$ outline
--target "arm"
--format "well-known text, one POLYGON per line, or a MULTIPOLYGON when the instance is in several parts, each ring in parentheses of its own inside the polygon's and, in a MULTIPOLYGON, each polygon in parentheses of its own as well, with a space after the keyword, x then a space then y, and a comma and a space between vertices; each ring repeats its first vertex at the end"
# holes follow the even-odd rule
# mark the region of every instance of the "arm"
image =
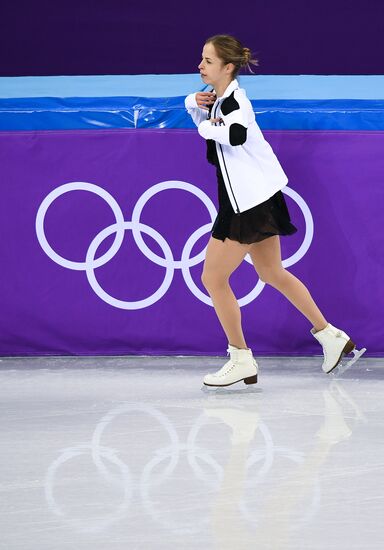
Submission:
POLYGON ((221 107, 223 125, 212 124, 211 120, 206 120, 199 123, 198 130, 199 134, 206 139, 212 139, 222 144, 236 146, 241 145, 247 140, 247 131, 248 125, 246 117, 246 106, 243 98, 236 92, 224 100, 221 107))
POLYGON ((185 100, 185 106, 188 112, 191 116, 197 127, 200 123, 207 120, 208 110, 203 109, 198 106, 196 100, 196 93, 192 93, 187 96, 185 100))

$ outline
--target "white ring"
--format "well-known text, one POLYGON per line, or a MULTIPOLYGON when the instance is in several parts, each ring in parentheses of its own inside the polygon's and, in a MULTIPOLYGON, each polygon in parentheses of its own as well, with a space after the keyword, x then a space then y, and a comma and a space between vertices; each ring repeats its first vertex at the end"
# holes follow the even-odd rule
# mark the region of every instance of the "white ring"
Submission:
POLYGON ((123 309, 132 310, 144 308, 149 306, 158 301, 166 292, 172 282, 174 273, 172 252, 167 242, 156 230, 142 223, 135 224, 132 222, 123 222, 122 229, 133 229, 133 226, 139 227, 141 231, 148 234, 158 242, 164 253, 166 261, 166 272, 163 282, 157 291, 150 296, 142 300, 134 301, 126 301, 120 300, 111 296, 99 285, 94 272, 94 256, 97 249, 103 240, 119 228, 118 224, 114 224, 101 231, 93 240, 88 249, 85 263, 87 277, 90 284, 95 293, 105 302, 115 307, 123 309))
POLYGON ((289 196, 296 202, 303 213, 305 221, 305 233, 303 241, 299 248, 293 255, 286 259, 281 262, 284 268, 288 267, 296 263, 305 255, 309 248, 312 242, 314 233, 314 224, 312 215, 310 210, 308 206, 302 197, 295 191, 287 186, 282 190, 282 191, 289 196))
POLYGON ((48 243, 44 229, 44 221, 46 213, 50 205, 59 197, 67 192, 79 190, 91 192, 96 194, 105 200, 112 210, 115 216, 117 228, 115 239, 110 249, 102 256, 94 261, 93 268, 100 267, 112 259, 119 249, 123 241, 124 235, 124 227, 123 229, 124 219, 123 214, 116 200, 104 189, 96 185, 85 182, 71 182, 58 187, 48 194, 39 207, 36 218, 36 232, 38 240, 45 253, 56 263, 68 269, 82 271, 86 269, 86 262, 79 262, 71 261, 57 254, 48 243))
MULTIPOLYGON (((140 217, 143 209, 148 200, 156 194, 162 191, 170 189, 178 189, 190 192, 201 200, 207 208, 211 218, 211 222, 214 223, 217 213, 217 211, 212 201, 201 189, 189 183, 175 180, 169 180, 154 185, 141 195, 135 206, 132 214, 133 230, 133 236, 139 248, 144 255, 153 262, 161 266, 166 267, 166 260, 157 255, 150 250, 145 243, 135 225, 140 223, 140 217)), ((195 265, 204 259, 205 248, 200 254, 188 260, 188 266, 195 265)), ((182 267, 182 261, 174 261, 174 268, 178 268, 182 267)))

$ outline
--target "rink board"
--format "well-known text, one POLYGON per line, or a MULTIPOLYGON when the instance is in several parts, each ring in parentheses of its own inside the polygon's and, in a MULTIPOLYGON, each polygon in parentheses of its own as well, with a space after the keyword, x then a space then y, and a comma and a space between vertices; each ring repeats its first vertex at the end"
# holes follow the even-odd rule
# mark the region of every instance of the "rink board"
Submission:
MULTIPOLYGON (((4 133, 0 134, 2 169, 2 198, 0 209, 2 267, 1 272, 2 304, 0 321, 1 355, 28 354, 216 354, 222 351, 225 340, 212 307, 204 302, 195 286, 206 295, 200 280, 203 260, 189 261, 202 252, 208 241, 210 225, 197 239, 185 262, 190 264, 190 276, 194 284, 185 282, 180 262, 185 245, 196 230, 212 222, 208 198, 217 209, 215 169, 205 161, 205 143, 191 130, 94 131, 4 133), (85 190, 69 191, 59 196, 47 207, 44 222, 46 239, 52 250, 68 261, 84 263, 91 243, 100 232, 116 222, 110 203, 116 200, 124 220, 130 222, 141 196, 156 185, 169 181, 180 182, 149 197, 137 221, 149 227, 143 237, 149 249, 135 244, 131 228, 127 227, 121 247, 111 259, 93 270, 104 292, 123 302, 142 302, 158 291, 166 275, 172 279, 166 292, 150 305, 112 305, 95 293, 84 270, 65 267, 50 257, 37 239, 36 220, 43 201, 56 189, 71 182, 86 182, 109 194, 109 203, 101 196, 85 190), (159 244, 162 236, 171 252, 164 252, 159 244), (149 258, 151 250, 157 257, 157 262, 149 258), (165 257, 169 272, 160 260, 165 257), (203 191, 203 200, 195 194, 203 191)), ((297 194, 296 200, 284 191, 293 222, 299 229, 295 235, 281 238, 283 260, 296 254, 306 240, 304 256, 287 268, 306 284, 320 307, 333 324, 342 326, 372 353, 382 353, 381 313, 384 308, 382 279, 383 257, 383 235, 381 225, 383 194, 382 184, 384 135, 380 132, 276 132, 265 133, 290 178, 288 187, 297 194)), ((236 296, 243 299, 259 283, 258 295, 242 307, 244 330, 250 343, 258 354, 316 354, 320 350, 309 334, 310 324, 287 300, 271 287, 262 287, 252 266, 245 261, 231 279, 236 296)), ((103 256, 114 242, 111 233, 96 251, 96 258, 103 256)))
MULTIPOLYGON (((217 208, 217 185, 214 167, 206 162, 205 142, 193 128, 131 127, 97 127, 90 129, 3 129, 0 133, 2 199, 0 203, 1 247, 0 285, 1 289, 0 355, 78 354, 83 355, 222 355, 227 343, 208 295, 201 282, 204 254, 217 208)), ((382 118, 378 110, 374 127, 331 129, 319 126, 310 130, 285 128, 263 130, 290 180, 284 192, 297 234, 281 238, 283 265, 306 285, 328 320, 347 331, 359 346, 366 346, 368 356, 384 355, 381 314, 384 309, 383 272, 383 236, 380 222, 383 204, 384 134, 381 130, 382 118)), ((260 281, 251 263, 244 262, 231 278, 231 285, 239 301, 247 343, 258 355, 318 355, 322 351, 309 332, 312 324, 276 290, 260 281)))

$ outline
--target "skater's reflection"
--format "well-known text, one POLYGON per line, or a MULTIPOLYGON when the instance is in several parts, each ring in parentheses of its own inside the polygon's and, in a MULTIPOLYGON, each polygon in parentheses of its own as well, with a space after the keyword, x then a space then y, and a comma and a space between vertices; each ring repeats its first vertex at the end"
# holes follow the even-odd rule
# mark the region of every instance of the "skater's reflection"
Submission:
MULTIPOLYGON (((292 540, 295 534, 294 529, 307 511, 308 503, 312 498, 312 505, 318 506, 319 501, 316 497, 316 487, 321 469, 334 445, 349 438, 352 433, 352 426, 345 421, 344 411, 352 406, 357 419, 363 418, 360 410, 340 383, 333 380, 329 387, 321 392, 324 402, 324 417, 321 427, 314 435, 314 443, 312 448, 299 465, 288 471, 284 467, 284 475, 272 481, 272 487, 267 495, 261 497, 262 505, 255 506, 254 513, 256 528, 252 529, 250 523, 246 520, 242 509, 245 496, 250 447, 260 423, 260 418, 256 411, 241 411, 231 408, 207 409, 206 413, 209 417, 218 419, 228 425, 232 431, 229 459, 225 467, 221 485, 212 512, 212 524, 215 535, 217 549, 224 550, 259 548, 265 550, 286 550, 290 548, 297 548, 298 541, 292 540)), ((253 489, 260 492, 271 486, 269 482, 253 489)))
POLYGON ((178 406, 174 401, 163 409, 148 404, 124 403, 108 411, 91 430, 90 440, 61 450, 60 454, 49 466, 45 481, 45 494, 50 510, 64 522, 80 532, 95 533, 105 531, 118 522, 132 528, 135 508, 140 505, 144 518, 169 533, 184 533, 187 537, 205 531, 209 524, 213 527, 218 549, 223 550, 259 548, 265 550, 287 550, 297 528, 315 512, 319 502, 319 474, 333 446, 350 437, 353 429, 349 414, 347 423, 344 414, 352 409, 357 420, 364 418, 342 384, 335 381, 317 395, 324 403, 324 418, 320 427, 312 428, 317 415, 302 413, 288 415, 284 425, 279 415, 273 435, 265 420, 272 426, 274 413, 281 410, 280 404, 263 401, 263 394, 219 395, 197 400, 186 413, 184 402, 178 406), (295 437, 300 432, 289 423, 298 421, 305 425, 300 442, 312 444, 309 454, 298 451, 299 441, 294 440, 286 446, 277 447, 278 431, 284 427, 284 435, 295 437), (199 498, 197 511, 191 519, 190 508, 199 498), (138 438, 138 421, 146 437, 138 438), (75 489, 70 486, 70 479, 75 480, 75 489), (224 441, 218 439, 218 433, 224 436, 224 441), (201 491, 195 492, 200 483, 201 491))

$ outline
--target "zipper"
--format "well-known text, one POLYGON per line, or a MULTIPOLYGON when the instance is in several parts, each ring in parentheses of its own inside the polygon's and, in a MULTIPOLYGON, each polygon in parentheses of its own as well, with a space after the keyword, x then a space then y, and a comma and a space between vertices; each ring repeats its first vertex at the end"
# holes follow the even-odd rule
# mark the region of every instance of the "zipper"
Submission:
MULTIPOLYGON (((236 215, 240 215, 240 212, 239 207, 234 194, 231 184, 228 172, 226 165, 224 156, 221 144, 219 142, 219 145, 225 170, 227 177, 234 201, 236 205, 237 210, 236 215)), ((219 103, 218 103, 215 108, 214 118, 216 118, 217 110, 219 103)))

